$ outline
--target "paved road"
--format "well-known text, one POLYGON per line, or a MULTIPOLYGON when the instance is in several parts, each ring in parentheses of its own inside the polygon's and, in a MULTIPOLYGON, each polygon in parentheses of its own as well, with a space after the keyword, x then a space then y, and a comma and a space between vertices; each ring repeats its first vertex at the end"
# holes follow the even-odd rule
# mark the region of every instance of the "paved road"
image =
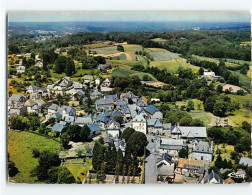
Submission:
POLYGON ((155 146, 155 143, 151 142, 151 138, 152 140, 154 137, 150 135, 147 135, 147 138, 149 142, 146 148, 150 153, 145 160, 145 183, 148 184, 155 184, 156 182, 157 171, 156 170, 156 162, 157 156, 153 154, 155 146))

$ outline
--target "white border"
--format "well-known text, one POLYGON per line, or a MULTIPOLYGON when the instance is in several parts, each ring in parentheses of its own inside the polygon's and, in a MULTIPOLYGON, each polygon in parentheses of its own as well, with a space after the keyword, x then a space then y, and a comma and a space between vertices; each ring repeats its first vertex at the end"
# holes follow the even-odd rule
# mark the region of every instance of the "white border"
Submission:
POLYGON ((252 0, 213 0, 209 1, 199 0, 119 0, 91 0, 87 1, 83 0, 43 0, 39 1, 31 0, 1 0, 0 3, 0 33, 0 87, 0 123, 1 127, 0 132, 0 189, 0 195, 11 194, 26 195, 30 194, 34 195, 55 194, 72 194, 102 194, 100 195, 109 194, 148 194, 166 194, 170 193, 179 195, 180 194, 205 194, 203 195, 221 194, 252 195, 252 185, 220 185, 218 186, 208 185, 129 185, 59 185, 12 185, 6 183, 5 166, 6 168, 6 147, 5 114, 6 74, 6 70, 5 66, 6 62, 6 18, 7 12, 18 11, 252 11, 252 0))

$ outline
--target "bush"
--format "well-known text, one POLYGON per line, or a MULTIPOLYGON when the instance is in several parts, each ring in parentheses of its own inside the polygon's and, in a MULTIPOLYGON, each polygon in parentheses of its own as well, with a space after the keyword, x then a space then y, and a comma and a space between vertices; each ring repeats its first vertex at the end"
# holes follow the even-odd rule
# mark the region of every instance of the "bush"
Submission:
POLYGON ((38 158, 40 156, 40 152, 37 148, 33 148, 32 150, 32 154, 34 158, 38 158))

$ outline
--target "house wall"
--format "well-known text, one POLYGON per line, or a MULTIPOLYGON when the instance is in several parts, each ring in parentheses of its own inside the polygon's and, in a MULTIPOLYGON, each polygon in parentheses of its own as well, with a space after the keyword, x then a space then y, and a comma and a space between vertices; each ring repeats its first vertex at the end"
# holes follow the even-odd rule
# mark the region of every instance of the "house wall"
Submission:
POLYGON ((163 119, 163 114, 159 111, 157 112, 156 112, 150 117, 153 119, 163 119))
POLYGON ((111 130, 107 129, 107 134, 108 132, 111 136, 115 137, 117 134, 119 136, 120 135, 120 131, 118 130, 111 130))
POLYGON ((206 153, 197 152, 193 152, 193 159, 196 160, 202 160, 210 162, 212 162, 212 154, 206 153))
POLYGON ((132 128, 136 130, 137 131, 141 132, 145 134, 147 134, 147 126, 146 122, 142 121, 140 122, 132 122, 132 128))

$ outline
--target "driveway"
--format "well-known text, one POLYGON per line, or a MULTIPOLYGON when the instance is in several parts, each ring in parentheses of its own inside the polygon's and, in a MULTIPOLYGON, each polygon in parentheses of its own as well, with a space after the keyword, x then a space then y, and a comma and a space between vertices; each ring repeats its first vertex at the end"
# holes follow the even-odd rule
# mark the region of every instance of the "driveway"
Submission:
POLYGON ((149 142, 146 148, 146 155, 148 155, 146 159, 145 160, 145 183, 148 184, 153 184, 157 183, 156 180, 157 172, 156 168, 156 164, 157 156, 155 155, 154 154, 155 143, 151 142, 151 139, 154 139, 154 137, 150 135, 147 135, 147 138, 149 142))

